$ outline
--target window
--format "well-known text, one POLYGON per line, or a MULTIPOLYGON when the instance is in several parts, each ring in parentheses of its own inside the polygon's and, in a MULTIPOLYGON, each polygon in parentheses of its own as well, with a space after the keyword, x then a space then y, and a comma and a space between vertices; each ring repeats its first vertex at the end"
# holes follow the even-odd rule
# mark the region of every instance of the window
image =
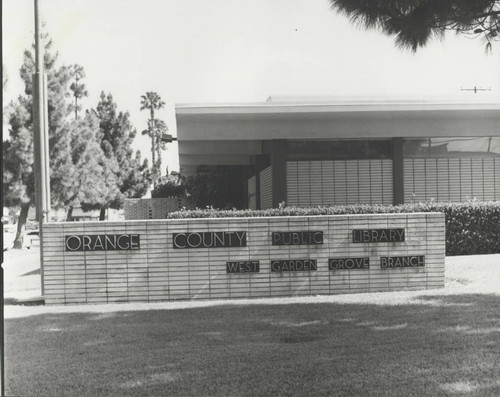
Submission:
POLYGON ((458 157, 500 157, 500 137, 446 137, 444 138, 433 138, 411 139, 405 139, 403 144, 404 156, 407 158, 418 158, 458 157))
POLYGON ((288 160, 338 160, 371 159, 392 159, 392 140, 333 140, 329 141, 321 140, 305 140, 301 141, 288 141, 288 160))

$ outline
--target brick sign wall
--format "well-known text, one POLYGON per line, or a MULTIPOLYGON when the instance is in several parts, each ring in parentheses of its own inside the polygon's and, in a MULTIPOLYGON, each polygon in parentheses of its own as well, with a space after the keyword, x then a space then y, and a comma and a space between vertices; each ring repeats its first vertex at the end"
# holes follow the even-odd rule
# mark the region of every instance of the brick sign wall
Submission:
POLYGON ((417 214, 391 214, 332 216, 129 221, 117 222, 57 223, 44 225, 44 273, 45 299, 47 304, 181 300, 289 296, 437 288, 444 286, 444 263, 445 241, 444 215, 437 213, 417 214))

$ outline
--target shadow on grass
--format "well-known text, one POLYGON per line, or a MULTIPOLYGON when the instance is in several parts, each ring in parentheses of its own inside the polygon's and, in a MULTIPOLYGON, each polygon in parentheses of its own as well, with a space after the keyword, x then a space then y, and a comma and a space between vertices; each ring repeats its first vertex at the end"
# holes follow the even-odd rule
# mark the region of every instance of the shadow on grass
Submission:
POLYGON ((6 321, 6 390, 10 395, 316 395, 500 395, 500 383, 498 379, 498 358, 500 354, 500 296, 496 295, 421 296, 422 303, 393 306, 327 303, 310 304, 223 306, 190 309, 143 311, 135 312, 48 314, 6 321))

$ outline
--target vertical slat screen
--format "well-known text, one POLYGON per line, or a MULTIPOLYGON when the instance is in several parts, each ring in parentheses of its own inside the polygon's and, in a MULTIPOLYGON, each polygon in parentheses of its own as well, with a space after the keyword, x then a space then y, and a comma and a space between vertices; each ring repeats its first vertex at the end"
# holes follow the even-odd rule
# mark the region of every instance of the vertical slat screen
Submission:
POLYGON ((372 204, 393 204, 393 181, 392 160, 339 160, 335 161, 287 161, 287 204, 293 206, 340 205, 361 203, 372 204))
POLYGON ((433 200, 459 202, 475 198, 481 200, 500 200, 500 158, 487 157, 483 158, 476 157, 474 158, 412 158, 404 160, 404 176, 405 202, 433 200))
MULTIPOLYGON (((494 158, 484 158, 483 161, 483 188, 484 200, 495 200, 495 182, 494 162, 494 158)), ((497 176, 500 177, 500 175, 497 176)))
POLYGON ((260 172, 260 197, 261 209, 272 208, 272 167, 270 166, 260 172))
POLYGON ((298 177, 298 162, 288 162, 286 167, 287 189, 287 204, 289 205, 298 206, 299 204, 298 177))
MULTIPOLYGON (((385 160, 381 160, 382 172, 381 174, 382 178, 381 184, 382 190, 382 204, 394 204, 394 187, 393 183, 394 179, 393 172, 393 160, 385 160)), ((371 180, 373 186, 377 186, 376 182, 373 180, 371 180)), ((375 201, 374 203, 379 203, 375 201)), ((372 162, 375 163, 375 161, 372 162)))
POLYGON ((257 177, 253 176, 252 177, 248 179, 248 203, 249 209, 255 210, 256 208, 256 178, 257 177))
POLYGON ((334 200, 332 204, 347 204, 347 178, 346 161, 333 161, 334 171, 333 175, 334 179, 334 200))
POLYGON ((461 191, 461 195, 463 200, 472 199, 473 197, 472 174, 472 159, 465 159, 461 158, 460 161, 460 169, 459 167, 461 173, 460 177, 461 191))
POLYGON ((449 186, 449 201, 460 201, 462 196, 461 192, 460 173, 460 159, 448 159, 448 164, 449 186))
POLYGON ((310 198, 310 202, 312 206, 317 206, 322 204, 323 200, 323 186, 322 182, 323 178, 322 173, 322 161, 315 161, 311 163, 309 169, 309 180, 312 186, 316 186, 315 194, 311 194, 310 198))
POLYGON ((333 178, 334 172, 334 166, 332 161, 321 161, 322 175, 322 182, 323 192, 322 196, 323 202, 334 202, 335 194, 335 183, 333 178))

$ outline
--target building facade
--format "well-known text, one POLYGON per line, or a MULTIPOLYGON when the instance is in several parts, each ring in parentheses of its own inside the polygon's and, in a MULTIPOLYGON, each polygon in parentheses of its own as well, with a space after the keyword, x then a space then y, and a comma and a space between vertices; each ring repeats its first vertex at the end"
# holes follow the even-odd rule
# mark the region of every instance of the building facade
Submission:
POLYGON ((297 206, 337 205, 361 203, 374 204, 396 204, 430 200, 459 202, 475 198, 481 200, 500 200, 500 104, 476 103, 427 102, 423 101, 345 102, 267 102, 259 104, 231 105, 176 105, 176 112, 181 174, 210 173, 222 168, 242 171, 241 184, 234 189, 244 189, 246 201, 239 206, 255 209, 276 207, 281 203, 297 206))

